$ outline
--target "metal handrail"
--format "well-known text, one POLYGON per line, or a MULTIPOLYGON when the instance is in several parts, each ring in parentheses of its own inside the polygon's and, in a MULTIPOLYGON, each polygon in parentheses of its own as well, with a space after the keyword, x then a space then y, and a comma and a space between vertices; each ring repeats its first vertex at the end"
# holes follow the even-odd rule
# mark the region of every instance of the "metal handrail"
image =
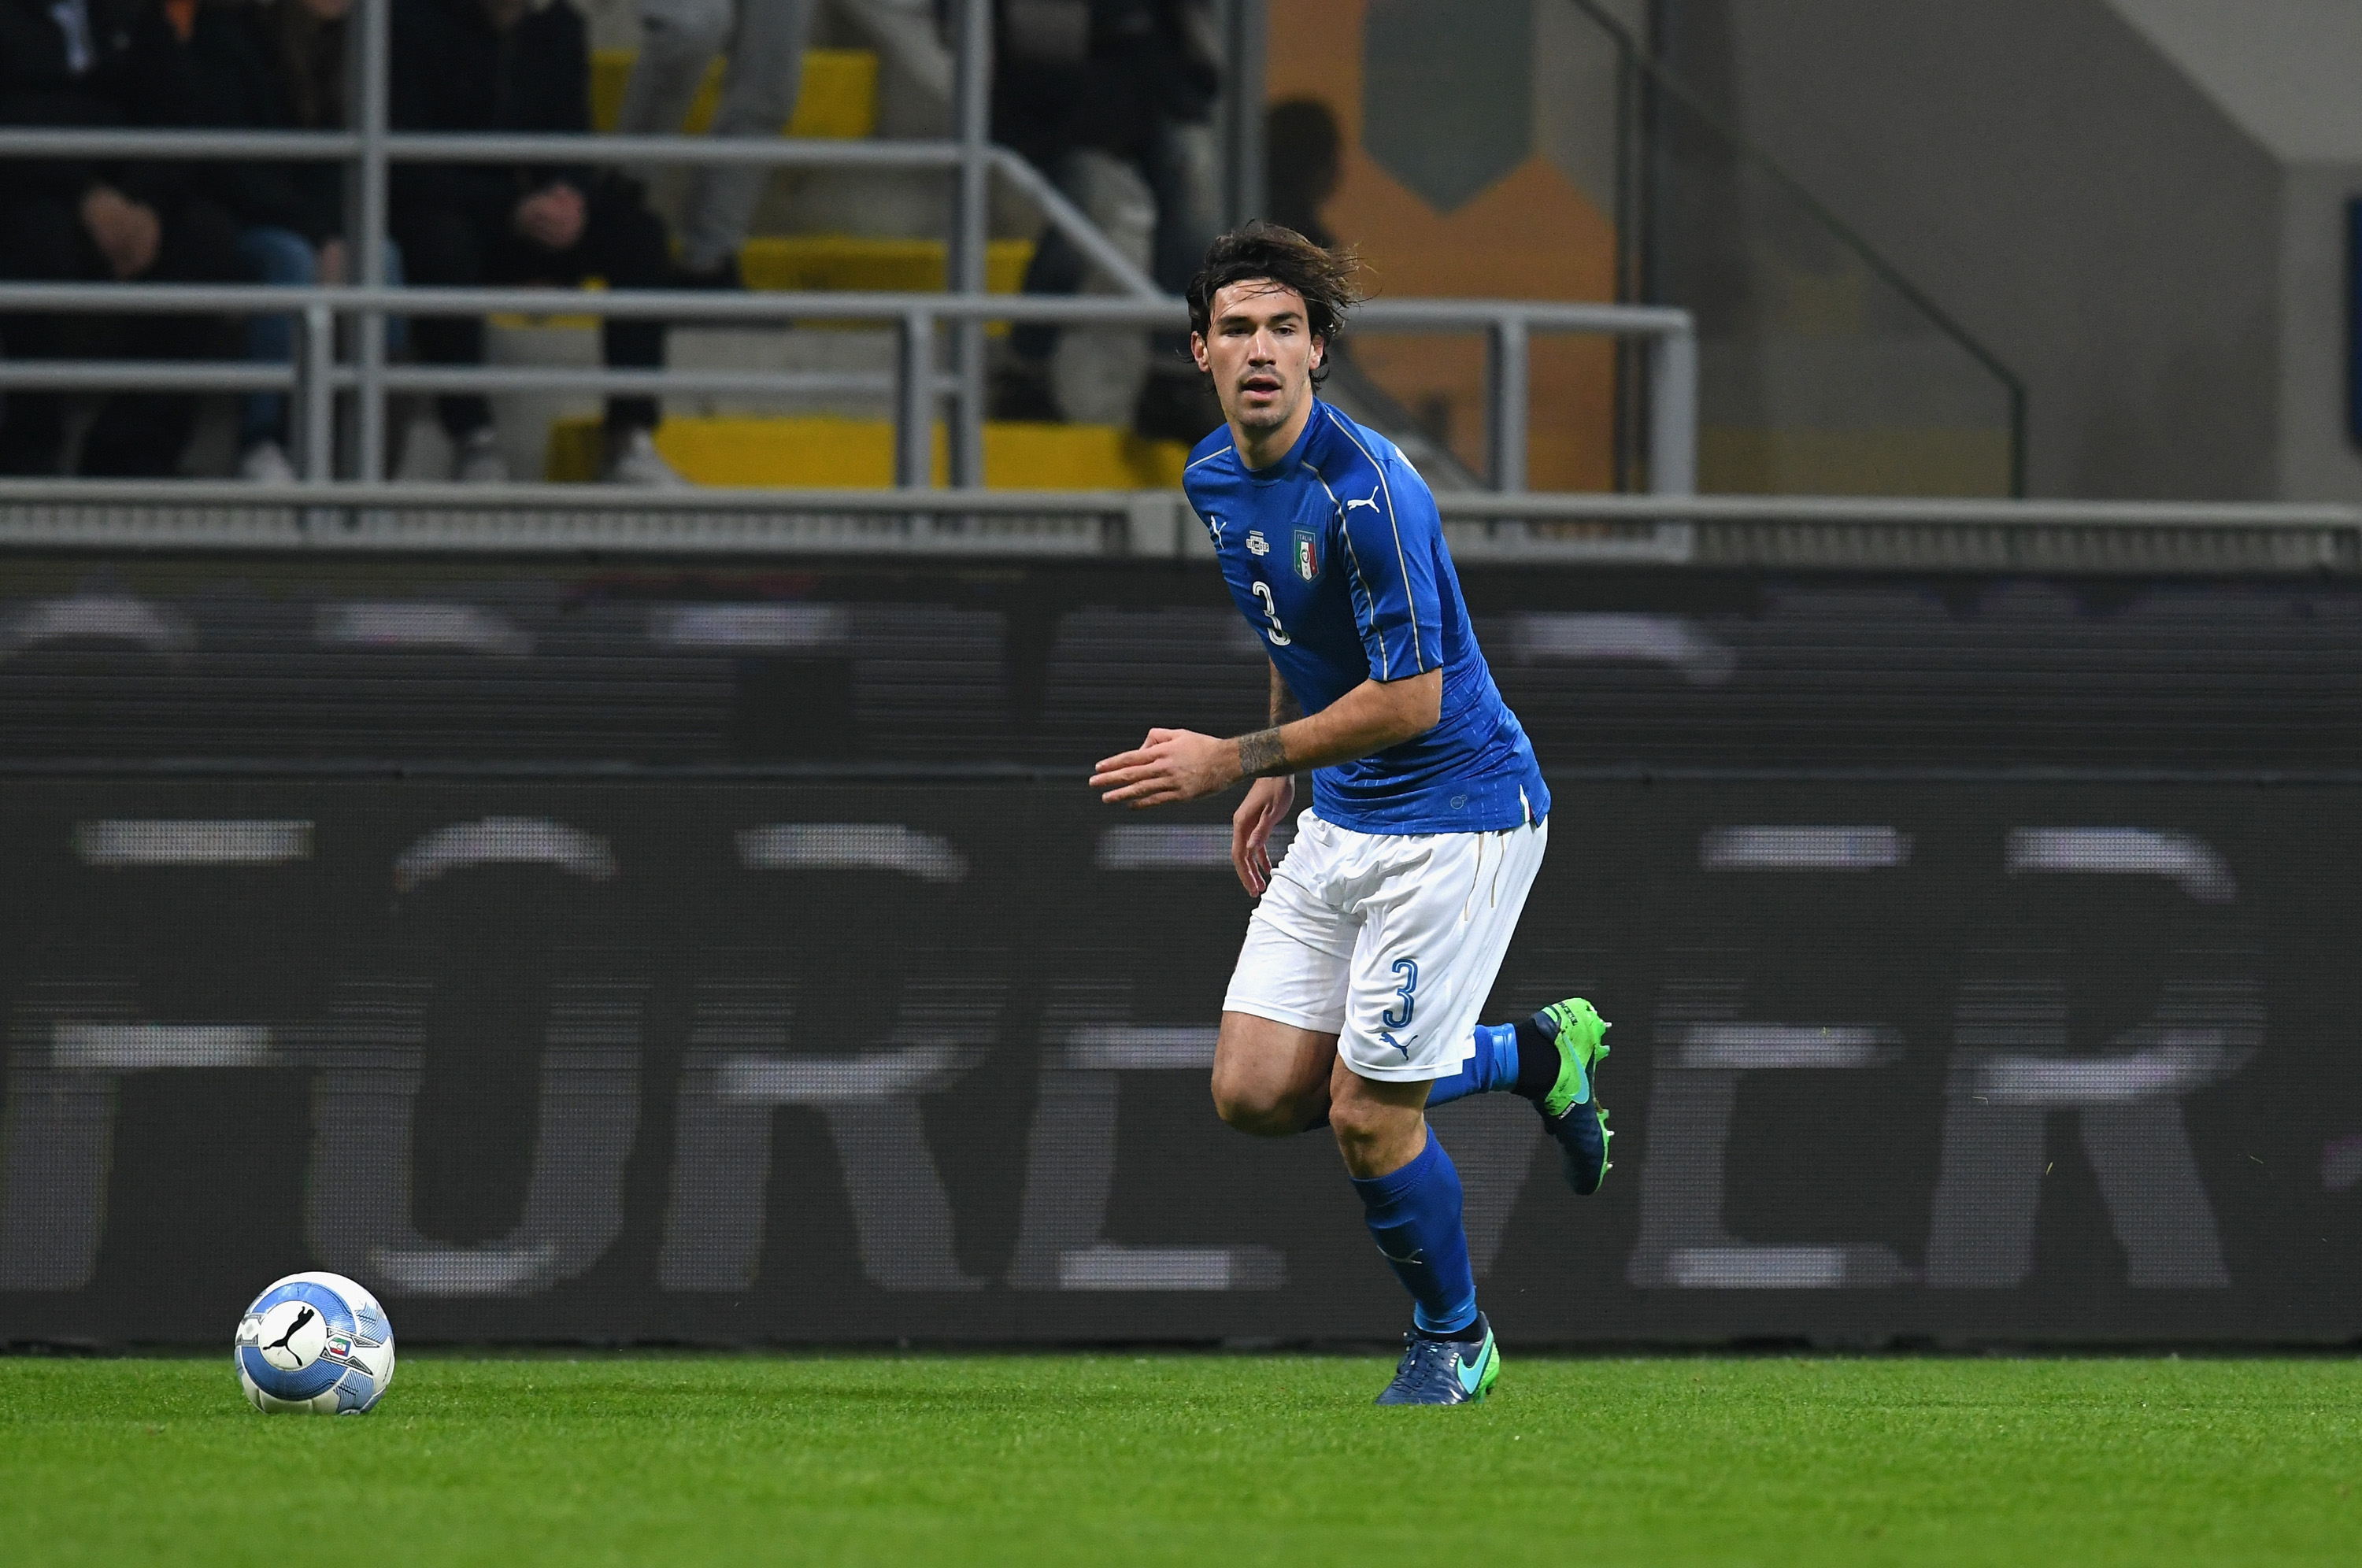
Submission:
POLYGON ((364 143, 359 134, 348 131, 278 131, 220 129, 131 130, 116 128, 0 127, 0 159, 81 158, 163 160, 246 159, 279 161, 348 161, 359 155, 364 143))
MULTIPOLYGON (((466 484, 339 480, 325 486, 219 480, 0 479, 0 509, 57 504, 66 506, 355 508, 408 511, 480 511, 491 508, 571 513, 635 513, 822 512, 899 515, 920 513, 951 515, 1120 515, 1142 494, 1170 495, 1163 491, 965 490, 936 487, 811 489, 698 487, 664 491, 560 483, 466 484)), ((0 519, 0 536, 6 536, 9 519, 0 519)))
MULTIPOLYGON (((466 134, 387 133, 377 143, 388 163, 539 163, 742 165, 911 172, 958 171, 970 155, 962 143, 946 141, 860 141, 822 138, 549 134, 466 134)), ((349 161, 364 148, 366 139, 351 132, 256 132, 218 130, 0 129, 0 160, 74 157, 195 161, 231 159, 281 161, 349 161)), ((1161 298, 1161 292, 1033 167, 1006 147, 988 146, 980 156, 988 171, 1009 181, 1043 209, 1052 225, 1130 294, 1161 298)))
MULTIPOLYGON (((385 396, 399 390, 731 391, 753 394, 893 389, 898 482, 913 488, 928 484, 936 403, 950 399, 952 482, 970 489, 983 483, 984 326, 994 321, 1176 329, 1187 324, 1185 304, 1158 287, 1036 168, 988 138, 991 28, 988 0, 954 0, 955 139, 870 142, 814 138, 397 133, 387 127, 388 0, 359 0, 353 31, 356 127, 317 132, 26 127, 0 129, 0 160, 78 157, 187 160, 228 159, 350 162, 358 171, 359 282, 333 289, 160 284, 0 283, 0 312, 292 314, 300 327, 291 367, 131 361, 61 363, 0 360, 0 386, 52 389, 134 384, 162 390, 287 390, 294 393, 298 468, 315 487, 333 482, 333 400, 341 390, 356 393, 359 472, 383 472, 385 396), (955 173, 947 294, 847 294, 389 288, 382 271, 389 174, 393 164, 424 162, 753 165, 955 173), (578 367, 389 367, 383 362, 383 318, 440 313, 551 315, 708 321, 877 320, 899 327, 898 370, 890 380, 796 372, 588 371, 578 367), (1120 293, 1081 297, 990 295, 983 289, 989 180, 1014 185, 1120 293), (351 361, 337 359, 337 324, 358 317, 351 361), (938 365, 937 326, 950 328, 949 373, 938 365)), ((1529 337, 1535 331, 1634 335, 1650 342, 1650 490, 1672 495, 1695 491, 1698 351, 1689 314, 1666 308, 1520 301, 1383 300, 1361 306, 1356 323, 1377 331, 1482 331, 1488 338, 1488 392, 1494 483, 1506 493, 1524 490, 1529 416, 1529 337)))
MULTIPOLYGON (((926 294, 905 292, 637 291, 408 286, 35 282, 0 284, 0 309, 47 312, 290 314, 314 306, 424 315, 609 315, 639 318, 891 320, 916 309, 944 319, 1094 325, 1187 326, 1187 306, 1176 295, 926 294)), ((1370 300, 1353 309, 1352 325, 1407 333, 1483 329, 1505 320, 1520 321, 1533 330, 1665 337, 1691 331, 1693 319, 1684 309, 1573 302, 1445 298, 1370 300)))
MULTIPOLYGON (((804 293, 180 284, 0 283, 0 311, 293 314, 304 326, 296 359, 287 368, 130 361, 76 363, 0 360, 0 388, 145 386, 159 390, 291 390, 306 416, 299 423, 300 469, 315 483, 330 480, 326 399, 338 390, 359 389, 364 400, 393 391, 713 391, 759 396, 828 392, 895 393, 897 481, 913 487, 929 482, 935 404, 948 392, 957 403, 966 390, 956 368, 947 381, 935 365, 935 326, 1001 321, 1177 330, 1187 326, 1187 304, 1175 297, 804 293), (819 320, 895 323, 900 334, 899 370, 890 380, 787 371, 588 370, 578 367, 379 367, 337 365, 328 353, 337 317, 357 315, 365 322, 397 314, 559 315, 745 322, 819 320)), ((1507 494, 1523 490, 1529 339, 1536 332, 1618 333, 1648 338, 1651 359, 1652 492, 1682 496, 1695 491, 1697 360, 1693 318, 1680 309, 1565 302, 1447 299, 1367 301, 1353 321, 1364 330, 1410 332, 1483 330, 1489 334, 1496 484, 1507 494)))

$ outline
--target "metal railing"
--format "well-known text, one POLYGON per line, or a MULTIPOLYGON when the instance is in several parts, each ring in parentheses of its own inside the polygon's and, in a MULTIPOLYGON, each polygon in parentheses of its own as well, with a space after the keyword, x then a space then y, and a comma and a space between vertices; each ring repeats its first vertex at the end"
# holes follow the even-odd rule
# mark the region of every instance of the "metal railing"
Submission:
MULTIPOLYGON (((313 487, 335 481, 336 399, 349 393, 357 409, 348 472, 367 483, 386 471, 386 400, 392 392, 547 391, 784 394, 892 391, 897 483, 911 488, 930 484, 935 413, 949 400, 949 475, 955 487, 983 486, 986 326, 994 321, 1175 330, 1187 326, 1184 302, 1164 293, 1034 167, 988 140, 991 21, 989 0, 955 0, 951 23, 957 56, 953 119, 957 139, 862 142, 801 138, 395 133, 387 126, 388 0, 359 0, 353 34, 358 126, 346 131, 0 129, 0 159, 105 158, 338 161, 351 165, 357 281, 329 287, 0 283, 0 312, 292 314, 300 326, 290 366, 190 361, 0 361, 0 388, 283 391, 292 393, 297 469, 313 487), (389 169, 398 163, 745 164, 945 173, 954 177, 945 294, 389 288, 384 271, 389 169), (894 323, 900 337, 892 377, 800 371, 587 370, 571 367, 389 366, 382 326, 387 316, 502 313, 784 324, 798 319, 894 323), (1082 297, 987 294, 985 278, 990 181, 1010 183, 1121 293, 1082 297), (947 328, 948 357, 935 340, 947 328)), ((1488 339, 1489 428, 1495 485, 1507 492, 1524 489, 1530 402, 1529 343, 1536 331, 1639 337, 1650 344, 1650 490, 1677 496, 1695 490, 1697 358, 1694 322, 1681 309, 1518 301, 1383 300, 1356 311, 1355 326, 1374 331, 1481 331, 1488 339)))

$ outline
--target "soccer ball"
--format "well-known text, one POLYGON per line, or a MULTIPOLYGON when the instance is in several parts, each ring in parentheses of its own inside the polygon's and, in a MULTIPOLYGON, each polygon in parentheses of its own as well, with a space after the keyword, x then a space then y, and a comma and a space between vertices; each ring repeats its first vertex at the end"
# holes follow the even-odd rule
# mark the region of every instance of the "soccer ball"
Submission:
POLYGON ((248 1401, 260 1411, 358 1414, 372 1409, 392 1380, 396 1353, 390 1323, 373 1295, 356 1282, 333 1273, 314 1272, 292 1275, 274 1283, 248 1307, 239 1324, 233 1350, 241 1386, 248 1401))

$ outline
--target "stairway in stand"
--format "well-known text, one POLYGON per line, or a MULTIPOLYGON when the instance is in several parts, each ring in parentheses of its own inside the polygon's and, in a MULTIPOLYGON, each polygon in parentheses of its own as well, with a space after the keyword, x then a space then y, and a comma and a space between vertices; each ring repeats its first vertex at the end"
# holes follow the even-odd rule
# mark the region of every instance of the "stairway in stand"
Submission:
MULTIPOLYGON (((889 396, 809 395, 770 399, 690 394, 671 398, 656 444, 676 469, 696 483, 735 486, 883 486, 892 483, 893 429, 889 396)), ((991 422, 986 428, 986 478, 993 489, 1162 489, 1176 485, 1187 451, 1179 443, 1146 440, 1112 426, 991 422)), ((946 247, 940 238, 836 233, 771 233, 751 237, 740 253, 741 275, 749 289, 825 292, 940 292, 945 284, 946 247)), ((896 360, 890 325, 817 323, 782 327, 679 326, 671 333, 670 362, 679 368, 891 372, 896 360)), ((804 54, 804 82, 788 135, 852 138, 871 137, 877 127, 878 60, 866 50, 813 49, 804 54)), ((596 477, 602 447, 595 402, 514 398, 503 411, 503 424, 520 422, 517 439, 546 428, 543 471, 552 480, 587 480, 596 477)), ((509 361, 596 363, 596 334, 585 318, 532 320, 497 317, 494 355, 509 361)), ((632 65, 631 50, 602 49, 593 58, 591 92, 594 124, 613 129, 632 65)), ((999 239, 988 247, 988 290, 1016 293, 1032 255, 1029 239, 999 239)), ((711 124, 722 68, 717 61, 682 129, 696 134, 711 124)), ((934 438, 936 482, 945 478, 945 433, 939 424, 934 438)))

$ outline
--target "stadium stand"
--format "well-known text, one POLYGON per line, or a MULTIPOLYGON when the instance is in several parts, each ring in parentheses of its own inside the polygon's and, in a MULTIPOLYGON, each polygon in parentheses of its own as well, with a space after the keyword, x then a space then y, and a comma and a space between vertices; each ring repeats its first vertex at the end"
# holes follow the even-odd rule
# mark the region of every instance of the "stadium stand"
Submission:
MULTIPOLYGON (((617 289, 657 289, 676 282, 677 271, 662 223, 646 205, 638 184, 615 172, 580 165, 498 166, 416 164, 393 171, 388 223, 411 276, 423 284, 464 287, 502 282, 576 283, 592 276, 617 289)), ((390 124, 396 131, 582 134, 590 130, 588 35, 580 14, 564 0, 535 7, 510 0, 398 0, 393 8, 389 70, 390 124)), ((600 477, 652 487, 681 483, 652 445, 660 413, 654 398, 616 394, 607 400, 600 477)), ((450 477, 463 482, 502 482, 510 476, 488 405, 480 397, 447 394, 437 401, 437 417, 454 450, 450 477)), ((424 316, 414 328, 422 360, 442 364, 479 364, 483 359, 482 323, 466 316, 424 316)), ((656 368, 664 363, 664 323, 610 317, 601 328, 602 361, 613 367, 656 368)))
MULTIPOLYGON (((232 282, 247 278, 237 221, 184 166, 70 157, 58 160, 0 160, 0 280, 232 282)), ((171 122, 175 95, 159 80, 175 43, 163 10, 127 0, 71 0, 54 8, 30 0, 8 0, 0 6, 0 125, 88 127, 171 122)), ((218 317, 171 315, 138 321, 105 315, 12 315, 0 321, 0 336, 12 358, 106 359, 132 348, 157 360, 226 358, 234 352, 231 328, 218 317)), ((195 402, 186 392, 124 390, 106 399, 77 440, 80 470, 103 477, 159 476, 173 472, 193 430, 195 402)), ((0 424, 0 474, 55 474, 69 457, 65 402, 58 393, 24 390, 11 396, 0 424)))
MULTIPOLYGON (((275 142, 270 133, 211 128, 226 121, 295 124, 315 112, 292 102, 339 85, 329 65, 333 28, 301 39, 310 62, 257 100, 237 106, 210 101, 180 116, 199 120, 216 149, 287 149, 292 157, 360 170, 346 194, 358 205, 365 236, 385 227, 410 245, 356 245, 370 253, 349 268, 366 288, 400 283, 405 258, 415 282, 433 275, 445 287, 466 279, 610 285, 578 312, 519 292, 515 310, 489 309, 489 328, 479 326, 478 306, 428 311, 420 300, 337 289, 287 302, 300 313, 290 371, 274 372, 287 315, 254 312, 247 370, 236 377, 94 365, 82 375, 20 351, 46 329, 29 308, 6 376, 25 386, 28 409, 63 391, 98 387, 114 378, 142 382, 144 399, 187 412, 185 390, 234 386, 249 393, 236 443, 226 455, 207 442, 149 442, 142 447, 155 471, 220 473, 250 458, 248 478, 271 482, 357 471, 425 483, 457 476, 568 479, 632 474, 659 481, 670 478, 672 453, 703 483, 727 479, 778 485, 877 471, 875 461, 850 458, 891 440, 893 480, 923 484, 936 469, 952 482, 1039 489, 1110 489, 1153 483, 1173 471, 1183 443, 1155 444, 1160 434, 1192 434, 1207 418, 1200 390, 1186 375, 1145 403, 1120 390, 1096 423, 1016 421, 986 435, 983 414, 994 366, 1022 364, 1021 347, 1061 331, 1076 347, 1098 342, 1106 353, 1068 353, 1062 360, 1136 390, 1132 350, 1148 326, 1169 334, 1175 308, 1149 274, 1153 266, 1171 271, 1185 246, 1173 236, 1204 230, 1210 126, 1206 14, 1190 5, 1093 10, 1085 58, 1092 74, 1149 89, 1175 39, 1186 44, 1175 88, 1150 93, 1159 106, 1116 154, 1096 144, 1109 141, 1108 116, 1099 113, 1078 129, 1036 114, 1040 157, 1054 169, 1067 170, 1076 157, 1129 158, 1127 179, 1164 182, 1157 199, 1173 216, 1164 255, 1109 237, 1043 172, 1008 150, 988 145, 992 81, 982 72, 991 50, 989 17, 977 14, 975 47, 961 49, 962 74, 946 83, 928 81, 951 56, 931 28, 914 28, 903 0, 840 0, 829 9, 840 30, 809 53, 805 72, 816 80, 807 136, 784 137, 765 150, 738 138, 674 142, 681 153, 659 157, 645 143, 626 162, 635 169, 679 161, 717 168, 778 164, 803 170, 792 182, 773 179, 765 226, 778 227, 779 193, 792 187, 785 230, 756 236, 741 248, 737 271, 756 292, 715 291, 674 311, 623 300, 654 282, 691 282, 659 258, 631 181, 600 172, 572 147, 458 141, 434 142, 447 161, 405 140, 410 121, 445 126, 438 137, 487 114, 478 103, 427 105, 401 68, 390 81, 394 115, 379 129, 378 65, 364 68, 352 105, 361 131, 339 144, 333 133, 275 142), (458 247, 450 200, 428 200, 430 184, 455 189, 454 181, 483 194, 497 185, 518 187, 515 214, 477 213, 469 247, 458 247), (988 291, 1032 276, 1034 288, 1069 286, 1076 257, 1085 259, 1091 288, 1115 291, 1087 299, 1029 291, 1005 313, 978 309, 988 291), (889 135, 872 141, 855 133, 922 129, 936 98, 959 116, 958 138, 948 142, 889 135), (503 162, 512 145, 518 155, 544 158, 541 172, 573 169, 543 194, 517 184, 528 164, 503 162), (948 215, 938 195, 910 208, 906 193, 960 169, 948 215), (558 246, 508 237, 505 226, 528 206, 558 246), (413 418, 406 432, 395 431, 405 399, 430 393, 442 418, 413 418), (648 434, 658 390, 674 394, 683 412, 668 427, 648 434), (607 393, 607 416, 597 430, 581 424, 583 391, 607 393), (689 358, 671 373, 657 373, 666 337, 678 337, 689 358), (923 424, 946 395, 952 416, 943 436, 930 439, 923 424), (886 421, 858 434, 810 417, 878 420, 886 421), (925 303, 926 284, 956 285, 941 307, 925 303), (781 284, 780 308, 741 309, 781 284), (352 330, 366 320, 391 329, 380 342, 352 330), (496 228, 499 254, 469 256, 496 228), (349 386, 351 420, 341 436, 335 428, 349 386), (298 393, 287 413, 271 397, 289 386, 298 393), (871 50, 840 48, 849 35, 868 40, 871 50), (401 361, 403 328, 410 328, 412 358, 401 361), (1094 143, 1061 153, 1059 137, 1094 143), (1054 252, 1065 258, 1045 273, 1042 258, 1054 252), (866 300, 898 302, 884 311, 864 309, 866 300), (484 372, 461 373, 478 359, 491 362, 484 372), (389 205, 371 193, 391 186, 389 205), (880 232, 860 232, 881 215, 880 232), (573 210, 587 189, 582 220, 573 210)), ((1488 477, 1504 489, 1523 488, 1529 444, 1558 440, 1554 429, 1537 436, 1527 414, 1533 363, 1549 361, 1558 347, 1529 350, 1532 334, 1606 331, 1636 334, 1664 364, 1647 392, 1649 423, 1661 460, 1633 472, 1656 489, 1678 493, 1690 486, 1695 382, 1686 320, 1677 313, 1606 307, 1439 303, 1431 309, 1397 297, 1364 317, 1373 330, 1476 329, 1496 339, 1484 383, 1498 416, 1488 420, 1488 477)), ((581 126, 589 113, 619 112, 633 61, 611 48, 603 66, 582 62, 581 27, 567 0, 509 11, 447 0, 403 0, 393 40, 444 30, 452 48, 470 39, 477 50, 504 25, 540 55, 564 54, 563 69, 533 73, 546 102, 519 99, 490 117, 544 127, 581 126)), ((1396 432, 1447 487, 1474 482, 1461 457, 1391 399, 1376 379, 1343 364, 1331 392, 1341 404, 1396 432)), ((308 181, 316 212, 278 215, 316 233, 257 247, 248 272, 267 261, 273 278, 300 287, 306 266, 316 275, 338 254, 324 199, 337 182, 323 172, 308 181)), ((1231 94, 1225 110, 1231 189, 1250 189, 1242 171, 1259 140, 1231 94)), ((198 144, 185 136, 145 153, 165 166, 192 158, 198 144)), ((381 60, 367 28, 348 34, 359 59, 381 60)), ((199 40, 217 50, 226 28, 208 23, 199 40)), ((159 312, 162 298, 152 295, 134 304, 141 314, 159 312)), ((1177 339, 1165 336, 1159 351, 1171 358, 1177 339)), ((1022 57, 1012 55, 1010 70, 1022 74, 1022 57)), ((245 304, 237 294, 209 297, 245 304)))

